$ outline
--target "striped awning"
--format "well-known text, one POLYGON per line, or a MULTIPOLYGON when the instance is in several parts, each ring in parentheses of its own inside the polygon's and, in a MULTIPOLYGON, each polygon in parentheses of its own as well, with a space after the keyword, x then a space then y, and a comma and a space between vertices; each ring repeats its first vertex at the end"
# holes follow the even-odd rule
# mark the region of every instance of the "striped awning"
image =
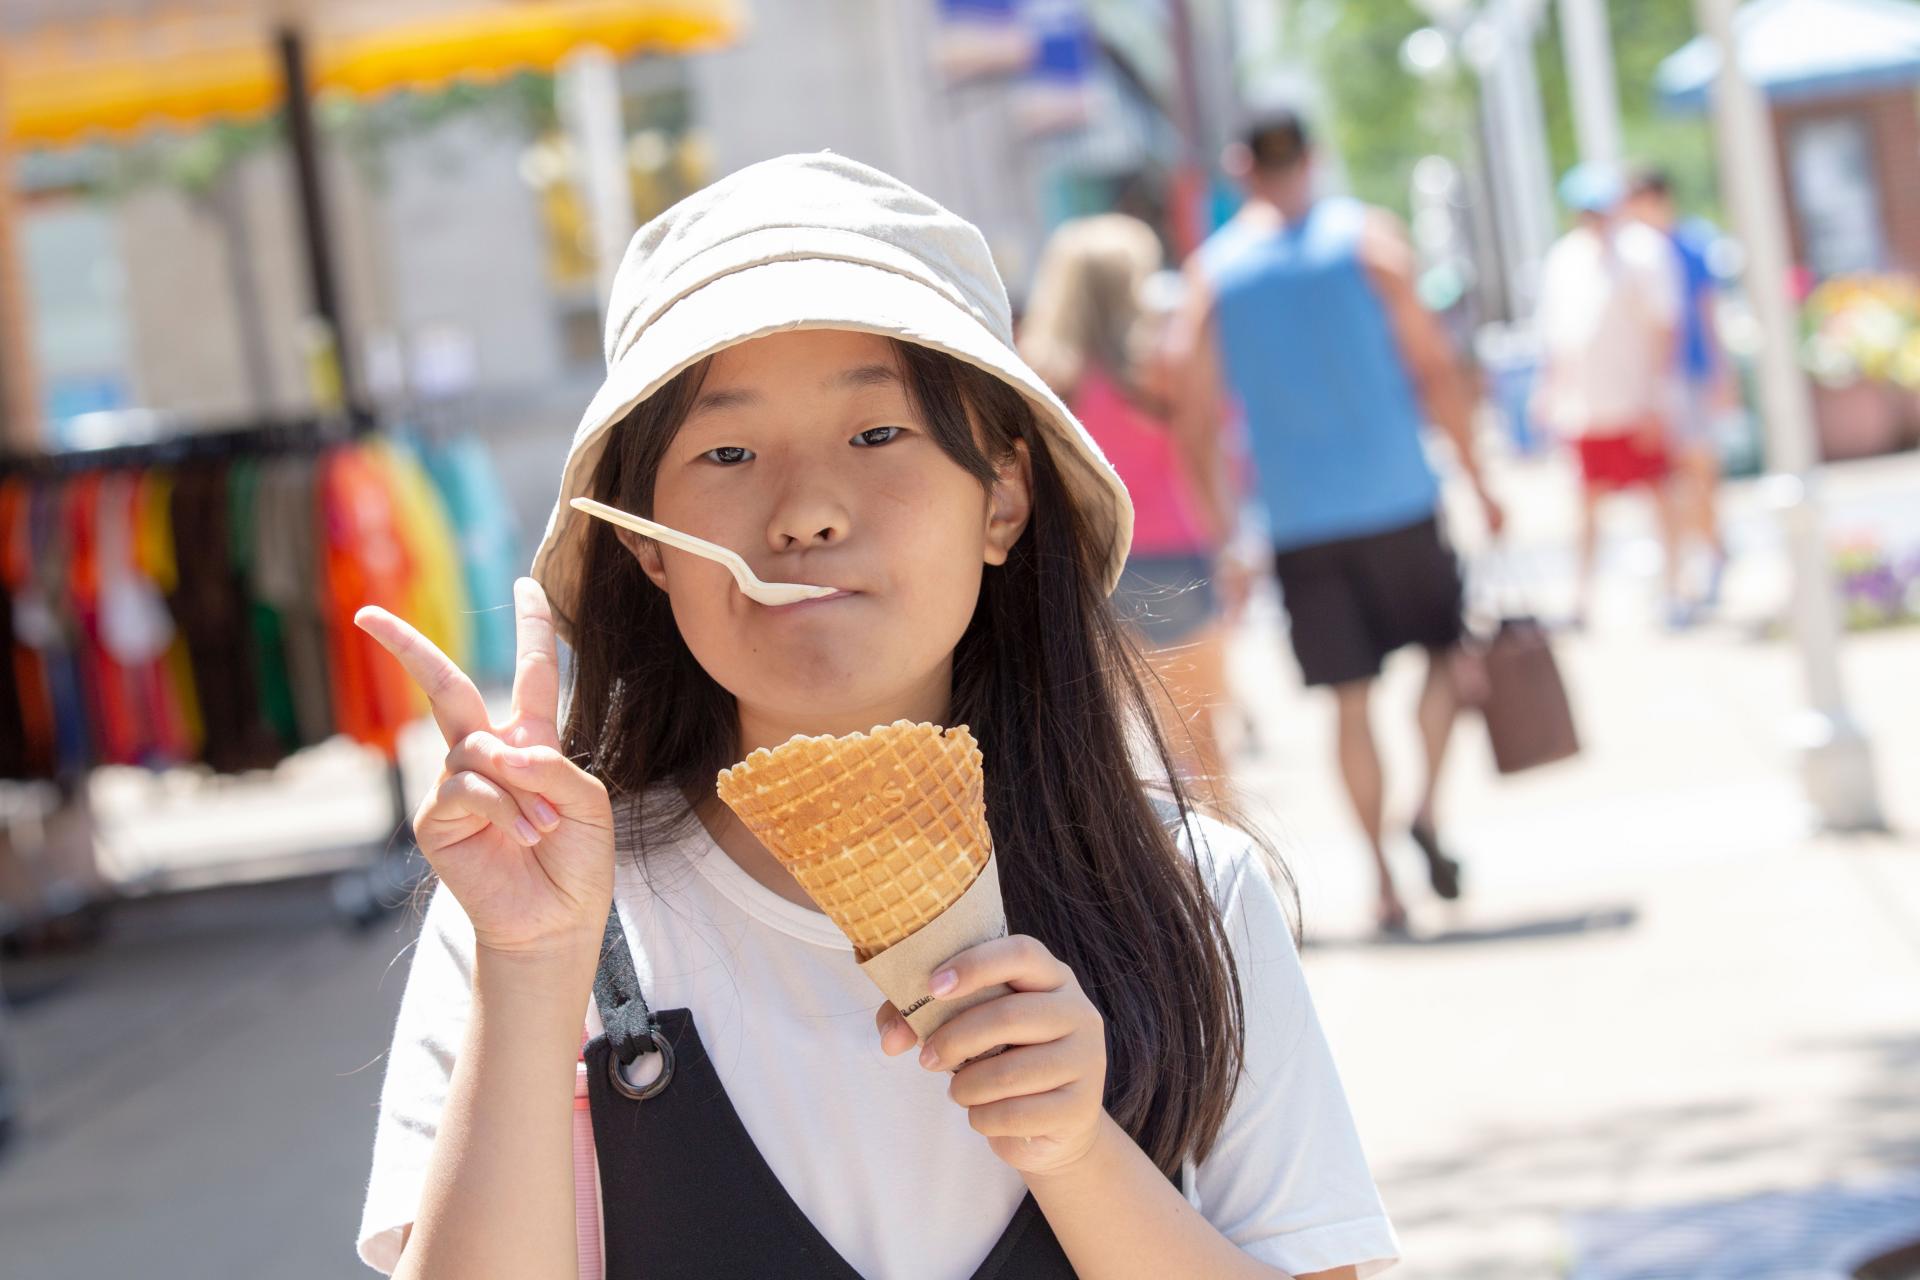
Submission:
POLYGON ((274 29, 292 23, 308 37, 314 91, 368 95, 434 88, 459 78, 495 78, 523 71, 547 71, 576 49, 595 46, 622 57, 647 50, 686 52, 729 43, 745 26, 738 0, 301 0, 9 0, 0 26, 0 127, 16 146, 58 145, 157 125, 185 126, 216 117, 254 117, 277 109, 284 92, 272 45, 274 29))

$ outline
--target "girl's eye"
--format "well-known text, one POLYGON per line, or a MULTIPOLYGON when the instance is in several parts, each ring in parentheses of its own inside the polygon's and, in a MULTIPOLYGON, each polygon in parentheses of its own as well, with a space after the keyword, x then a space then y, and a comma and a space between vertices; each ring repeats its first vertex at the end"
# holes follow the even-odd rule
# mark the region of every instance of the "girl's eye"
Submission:
POLYGON ((708 451, 701 456, 725 467, 746 461, 755 456, 747 448, 736 446, 723 446, 708 451))
POLYGON ((902 433, 903 428, 895 426, 884 426, 868 429, 858 434, 850 442, 859 447, 874 447, 889 443, 902 433))

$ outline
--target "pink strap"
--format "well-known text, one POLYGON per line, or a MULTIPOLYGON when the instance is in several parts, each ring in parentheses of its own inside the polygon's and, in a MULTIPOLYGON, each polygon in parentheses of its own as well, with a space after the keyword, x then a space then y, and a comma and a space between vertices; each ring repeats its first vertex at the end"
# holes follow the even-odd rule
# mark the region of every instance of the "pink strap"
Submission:
POLYGON ((572 1138, 579 1280, 604 1280, 599 1180, 588 1090, 584 1048, 588 1038, 583 1028, 581 1057, 577 1063, 572 1138))

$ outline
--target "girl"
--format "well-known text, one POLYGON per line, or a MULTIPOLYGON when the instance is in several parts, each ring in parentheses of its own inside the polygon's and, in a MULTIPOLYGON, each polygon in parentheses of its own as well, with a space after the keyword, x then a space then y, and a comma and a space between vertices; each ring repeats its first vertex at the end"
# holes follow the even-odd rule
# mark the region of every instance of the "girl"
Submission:
POLYGON ((1148 292, 1164 266, 1161 244, 1148 224, 1127 215, 1111 213, 1069 221, 1055 231, 1043 253, 1020 336, 1019 352, 1073 410, 1111 462, 1129 491, 1136 517, 1133 544, 1115 597, 1121 616, 1137 628, 1172 704, 1161 708, 1171 745, 1186 775, 1210 781, 1220 776, 1220 758, 1212 712, 1225 698, 1224 622, 1215 598, 1215 545, 1200 498, 1216 460, 1205 456, 1205 443, 1181 441, 1173 435, 1170 376, 1160 330, 1171 307, 1151 308, 1148 292))
POLYGON ((582 421, 532 576, 516 585, 520 654, 510 714, 497 723, 465 677, 401 620, 368 608, 361 620, 426 690, 450 748, 441 780, 415 816, 419 843, 438 874, 390 1055, 359 1249, 373 1267, 418 1277, 968 1277, 1361 1276, 1389 1265, 1397 1251, 1305 987, 1277 894, 1247 837, 1188 812, 1177 783, 1142 785, 1131 749, 1166 759, 1103 596, 1124 560, 1132 516, 1123 490, 1075 421, 1012 351, 1006 299, 978 231, 885 174, 825 153, 756 164, 687 199, 641 230, 622 265, 609 320, 609 379, 582 421), (934 981, 936 995, 1007 982, 1013 992, 965 1011, 920 1045, 857 968, 848 943, 714 796, 717 769, 795 735, 859 732, 901 718, 971 726, 982 745, 1010 936, 961 952, 934 981), (830 598, 772 609, 745 599, 722 568, 620 533, 567 506, 584 493, 740 551, 762 578, 836 587, 830 598), (555 631, 573 645, 570 697, 561 719, 555 631))

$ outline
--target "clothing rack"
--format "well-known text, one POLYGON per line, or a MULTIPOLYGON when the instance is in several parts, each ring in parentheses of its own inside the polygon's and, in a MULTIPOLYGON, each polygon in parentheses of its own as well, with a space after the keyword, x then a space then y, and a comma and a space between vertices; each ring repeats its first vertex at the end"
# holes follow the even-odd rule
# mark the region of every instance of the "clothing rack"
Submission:
POLYGON ((23 475, 31 478, 66 477, 90 471, 180 464, 190 461, 266 453, 312 452, 377 435, 378 421, 365 416, 326 415, 289 417, 173 431, 160 438, 99 447, 53 451, 0 450, 0 476, 23 475))
MULTIPOLYGON (((93 898, 77 903, 71 883, 55 886, 35 911, 0 913, 0 932, 26 932, 81 911, 92 917, 124 898, 239 883, 331 876, 332 901, 343 923, 362 928, 404 900, 426 871, 415 847, 398 750, 386 759, 385 779, 391 823, 387 837, 361 845, 300 856, 228 861, 178 876, 162 873, 116 884, 89 868, 93 898)), ((187 466, 212 460, 315 455, 379 435, 379 423, 367 413, 341 413, 195 426, 173 422, 164 436, 95 448, 36 452, 0 451, 0 479, 66 480, 97 472, 187 466)), ((79 821, 90 823, 86 780, 97 764, 75 777, 69 772, 54 783, 0 780, 0 789, 12 789, 14 802, 0 805, 0 854, 21 857, 22 811, 27 840, 49 827, 48 795, 59 809, 75 809, 79 821)), ((312 748, 296 745, 289 756, 312 748)))

